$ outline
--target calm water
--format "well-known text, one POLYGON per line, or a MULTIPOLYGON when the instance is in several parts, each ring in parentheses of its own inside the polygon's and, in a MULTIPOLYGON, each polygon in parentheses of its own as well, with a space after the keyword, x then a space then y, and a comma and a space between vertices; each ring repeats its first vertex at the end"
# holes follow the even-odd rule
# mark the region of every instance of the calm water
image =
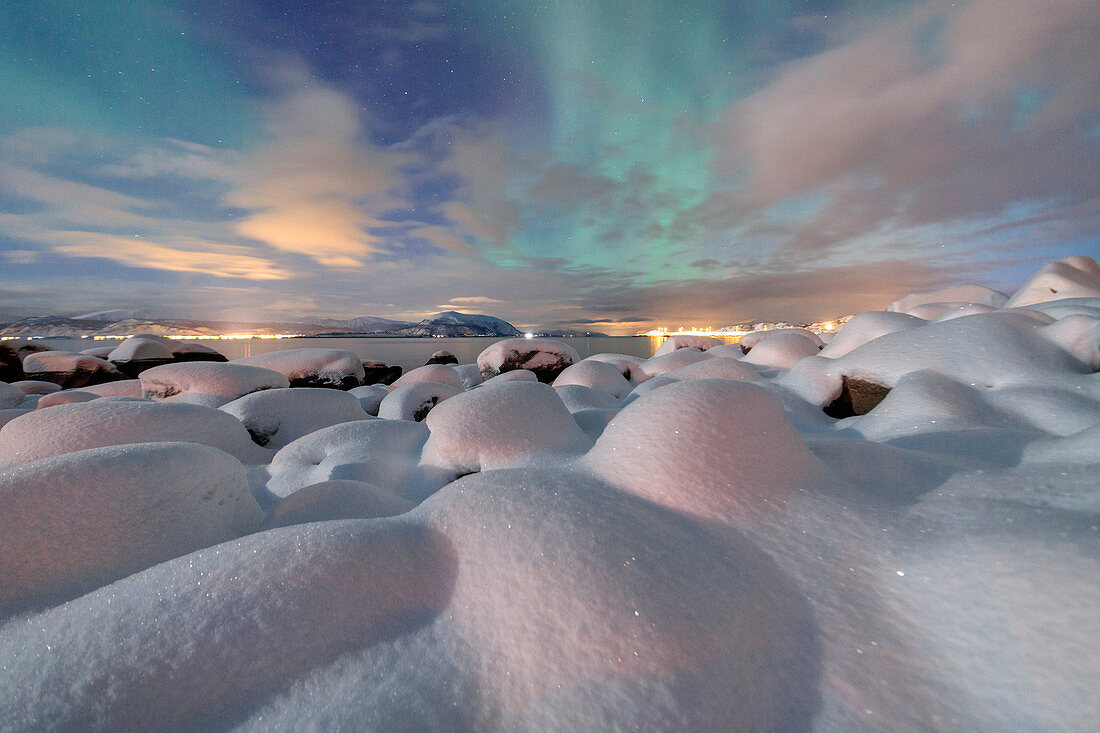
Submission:
MULTIPOLYGON (((358 338, 309 338, 279 339, 195 340, 217 350, 231 360, 257 354, 296 348, 331 348, 352 351, 365 360, 399 365, 406 371, 423 365, 434 352, 444 350, 453 353, 460 363, 473 363, 485 347, 503 339, 496 337, 428 338, 391 338, 362 337, 358 338)), ((616 353, 649 358, 664 339, 660 337, 575 337, 552 339, 572 346, 582 358, 600 353, 616 353)), ((111 340, 103 341, 56 339, 44 339, 43 343, 63 350, 78 351, 95 346, 117 343, 111 340)))

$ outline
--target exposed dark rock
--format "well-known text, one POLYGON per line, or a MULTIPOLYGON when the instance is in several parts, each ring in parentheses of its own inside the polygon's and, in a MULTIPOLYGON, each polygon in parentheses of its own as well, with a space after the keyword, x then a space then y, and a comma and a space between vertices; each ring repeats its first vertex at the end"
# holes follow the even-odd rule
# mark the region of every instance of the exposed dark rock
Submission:
POLYGON ((129 378, 137 378, 139 374, 148 369, 166 364, 174 363, 175 359, 137 359, 112 362, 118 370, 129 378))
POLYGON ((853 377, 843 376, 841 395, 824 408, 824 412, 831 417, 838 419, 866 414, 876 407, 890 393, 890 388, 874 382, 853 377))
POLYGON ((192 362, 196 361, 217 362, 223 363, 228 362, 227 357, 220 353, 212 350, 208 351, 192 351, 174 352, 175 362, 192 362))
POLYGON ((353 389, 362 385, 356 375, 346 375, 339 377, 329 374, 309 374, 289 380, 290 387, 321 388, 339 389, 345 391, 353 389))
POLYGON ((389 385, 396 381, 402 374, 402 367, 395 365, 388 365, 384 363, 369 361, 364 361, 363 363, 365 374, 363 385, 380 384, 389 385))
POLYGON ((433 353, 425 365, 442 364, 459 364, 458 359, 451 353, 447 351, 438 351, 433 353))
POLYGON ((15 349, 6 344, 0 344, 0 381, 10 383, 23 380, 25 375, 22 366, 22 362, 18 353, 15 349))

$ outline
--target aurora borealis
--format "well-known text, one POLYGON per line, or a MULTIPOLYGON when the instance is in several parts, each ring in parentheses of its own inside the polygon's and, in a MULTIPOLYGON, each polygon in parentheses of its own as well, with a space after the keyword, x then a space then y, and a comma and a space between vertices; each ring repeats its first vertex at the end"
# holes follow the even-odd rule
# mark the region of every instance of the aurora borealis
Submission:
POLYGON ((448 308, 499 315, 516 323, 625 332, 652 325, 727 324, 754 318, 809 320, 879 307, 905 293, 972 281, 1011 290, 1042 262, 1078 253, 1100 258, 1100 9, 1093 0, 671 2, 610 0, 298 3, 13 0, 0 8, 0 318, 129 307, 160 316, 276 320, 304 315, 412 317, 448 308))

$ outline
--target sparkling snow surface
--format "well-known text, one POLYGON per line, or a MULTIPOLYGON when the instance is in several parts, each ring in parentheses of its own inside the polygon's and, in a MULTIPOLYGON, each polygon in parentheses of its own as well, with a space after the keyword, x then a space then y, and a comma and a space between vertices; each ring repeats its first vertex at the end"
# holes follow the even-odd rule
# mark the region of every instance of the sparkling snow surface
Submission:
POLYGON ((1100 710, 1100 269, 1086 257, 1046 265, 1013 296, 971 285, 903 297, 884 310, 856 315, 831 338, 793 330, 760 334, 741 347, 681 339, 648 360, 606 353, 580 360, 568 346, 545 340, 511 339, 489 348, 475 364, 416 368, 391 388, 355 386, 349 393, 286 383, 352 385, 362 374, 339 352, 307 350, 265 356, 260 366, 198 362, 155 367, 135 381, 42 395, 0 382, 0 730, 699 731, 1022 731, 1094 729, 1100 710), (854 389, 855 415, 831 417, 854 389))

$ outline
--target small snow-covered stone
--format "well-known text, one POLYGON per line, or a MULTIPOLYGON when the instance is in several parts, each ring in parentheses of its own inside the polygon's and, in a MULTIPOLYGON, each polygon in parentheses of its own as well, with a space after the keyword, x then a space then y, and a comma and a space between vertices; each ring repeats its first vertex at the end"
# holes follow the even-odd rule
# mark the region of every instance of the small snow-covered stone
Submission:
POLYGON ((346 390, 363 384, 365 375, 363 363, 355 353, 344 350, 320 348, 302 348, 271 352, 238 359, 231 363, 260 367, 276 371, 287 377, 291 387, 328 387, 346 390))
POLYGON ((927 321, 906 314, 881 311, 870 311, 855 316, 842 326, 828 345, 820 351, 822 357, 837 358, 881 336, 892 333, 925 326, 927 321))
POLYGON ((38 400, 35 409, 42 409, 56 405, 86 402, 100 398, 100 396, 84 390, 70 389, 56 392, 44 395, 38 400))
POLYGON ((541 382, 550 383, 567 367, 579 361, 579 355, 572 347, 557 341, 546 339, 530 339, 521 338, 501 340, 491 345, 481 352, 477 359, 478 366, 485 379, 516 369, 524 369, 534 372, 541 382))
POLYGON ((456 356, 449 351, 441 350, 433 353, 425 365, 442 364, 458 364, 458 360, 456 356))
POLYGON ((216 407, 257 391, 290 387, 288 379, 278 371, 236 363, 196 362, 185 362, 156 367, 142 372, 139 378, 143 396, 156 400, 187 402, 216 407))
POLYGON ((430 381, 414 381, 397 387, 388 393, 379 404, 378 417, 391 420, 408 420, 420 422, 440 403, 463 392, 462 387, 430 381))
POLYGON ((90 385, 80 388, 82 391, 102 397, 113 397, 144 398, 140 379, 130 379, 94 385, 90 385))
POLYGON ((67 599, 174 557, 236 537, 257 527, 264 515, 248 491, 243 465, 221 450, 190 443, 148 443, 88 449, 26 463, 0 473, 0 606, 33 605, 67 599))
POLYGON ((469 389, 479 385, 483 382, 483 378, 477 364, 462 364, 452 367, 461 380, 464 389, 469 389))
POLYGON ((760 374, 755 367, 740 359, 715 356, 665 373, 663 377, 682 381, 696 379, 722 379, 738 381, 754 381, 760 378, 760 374))
POLYGON ((777 336, 781 334, 792 334, 806 339, 819 349, 824 345, 821 338, 810 330, 802 328, 775 328, 755 331, 744 335, 738 343, 743 353, 748 353, 760 342, 777 336))
POLYGON ((599 361, 609 363, 615 366, 623 376, 634 384, 642 380, 634 378, 633 369, 644 361, 642 358, 634 356, 610 353, 601 353, 586 357, 585 361, 599 361))
POLYGON ((570 413, 588 409, 608 409, 619 406, 619 400, 612 397, 606 392, 597 390, 580 384, 568 384, 564 385, 555 385, 554 388, 570 413))
POLYGON ((534 372, 524 369, 517 369, 502 373, 484 380, 480 386, 488 387, 513 382, 539 382, 538 378, 534 372))
POLYGON ((353 388, 347 392, 359 399, 361 406, 366 413, 372 416, 377 416, 380 404, 388 393, 388 388, 384 385, 365 385, 353 388))
POLYGON ((62 389, 57 383, 35 380, 21 380, 11 384, 18 388, 26 395, 45 395, 55 393, 62 389))
POLYGON ((783 369, 788 369, 803 358, 818 354, 820 350, 820 342, 815 338, 811 339, 802 334, 814 335, 807 331, 803 332, 796 330, 777 330, 770 332, 765 332, 767 336, 758 340, 748 353, 742 358, 745 362, 759 366, 783 369))
POLYGON ((57 405, 51 408, 32 412, 12 420, 0 429, 0 466, 12 466, 51 456, 97 447, 150 442, 192 442, 219 448, 246 463, 266 463, 272 454, 253 443, 243 425, 234 417, 218 410, 196 405, 177 403, 159 403, 140 400, 96 399, 89 402, 57 405))
POLYGON ((150 368, 174 362, 174 355, 168 346, 156 339, 140 336, 134 336, 124 340, 107 356, 107 360, 111 361, 125 374, 131 377, 136 377, 143 371, 150 368))
POLYGON ((633 381, 639 382, 650 379, 691 364, 710 358, 709 354, 692 347, 686 347, 661 356, 656 356, 644 361, 632 368, 633 381))
POLYGON ((511 382, 489 388, 479 388, 456 396, 432 410, 425 419, 431 435, 423 451, 422 463, 464 473, 518 465, 553 455, 574 454, 585 450, 590 444, 553 388, 541 383, 511 382))
POLYGON ((235 417, 241 422, 256 444, 276 451, 308 433, 339 423, 369 418, 356 396, 341 391, 319 388, 281 388, 254 392, 223 405, 218 409, 235 417))
POLYGON ((16 386, 4 382, 0 382, 0 409, 9 409, 17 407, 27 396, 25 392, 16 386))

